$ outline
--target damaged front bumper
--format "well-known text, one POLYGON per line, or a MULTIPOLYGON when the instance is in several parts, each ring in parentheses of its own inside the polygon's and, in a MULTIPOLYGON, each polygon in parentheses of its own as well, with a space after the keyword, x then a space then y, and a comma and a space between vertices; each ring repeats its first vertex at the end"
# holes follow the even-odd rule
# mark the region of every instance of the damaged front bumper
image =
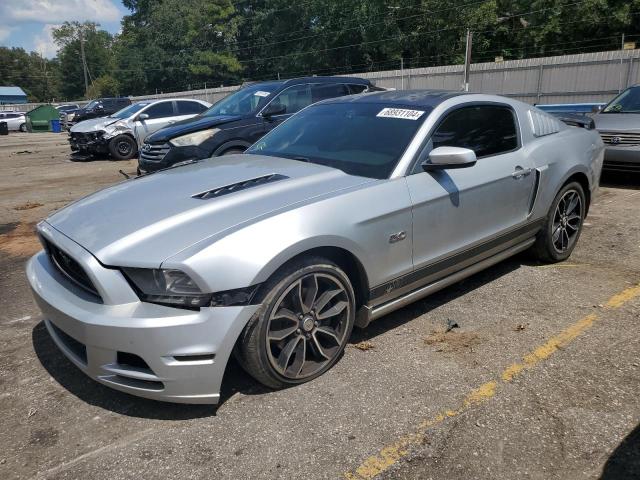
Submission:
POLYGON ((69 136, 69 141, 72 152, 85 153, 108 153, 108 142, 111 137, 107 135, 104 131, 96 131, 94 132, 71 132, 69 136))

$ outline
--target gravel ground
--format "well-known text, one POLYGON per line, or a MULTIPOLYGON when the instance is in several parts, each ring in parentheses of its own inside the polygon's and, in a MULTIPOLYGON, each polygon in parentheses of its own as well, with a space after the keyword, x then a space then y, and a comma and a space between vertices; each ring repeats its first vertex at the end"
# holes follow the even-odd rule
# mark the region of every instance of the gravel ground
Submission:
POLYGON ((366 478, 531 479, 640 478, 640 289, 632 288, 640 283, 640 177, 606 177, 573 257, 561 265, 541 265, 522 254, 373 323, 366 331, 356 331, 342 359, 330 372, 308 384, 280 391, 263 389, 232 363, 225 377, 222 405, 215 407, 164 404, 135 398, 109 389, 86 378, 57 351, 47 334, 26 283, 23 264, 39 247, 33 235, 33 224, 70 201, 123 179, 118 169, 133 174, 136 162, 71 162, 64 134, 15 134, 0 138, 0 341, 0 478, 86 478, 115 480, 129 478, 366 478), (448 320, 456 321, 461 327, 445 333, 448 320))

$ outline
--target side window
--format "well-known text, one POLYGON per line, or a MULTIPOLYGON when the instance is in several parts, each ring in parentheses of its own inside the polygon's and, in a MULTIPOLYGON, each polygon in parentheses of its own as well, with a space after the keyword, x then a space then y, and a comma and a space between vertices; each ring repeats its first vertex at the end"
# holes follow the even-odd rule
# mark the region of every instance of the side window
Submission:
POLYGON ((367 85, 351 84, 350 83, 349 88, 352 94, 358 94, 363 92, 368 88, 367 85))
POLYGON ((144 112, 149 115, 149 119, 155 119, 160 118, 169 117, 174 115, 173 108, 173 101, 166 101, 154 105, 146 109, 144 112))
POLYGON ((505 107, 489 105, 482 105, 461 108, 450 113, 438 127, 431 137, 434 149, 441 146, 447 146, 467 148, 473 150, 479 158, 505 153, 516 149, 518 145, 517 131, 514 114, 511 109, 505 107))
POLYGON ((300 85, 296 85, 289 88, 280 93, 272 102, 275 104, 283 105, 286 109, 285 114, 292 114, 313 103, 312 100, 311 89, 309 84, 304 84, 300 85))
POLYGON ((178 115, 186 115, 197 114, 202 112, 207 109, 207 107, 197 102, 187 101, 177 101, 178 115))
POLYGON ((328 84, 315 84, 311 86, 312 92, 312 104, 322 100, 327 99, 349 95, 349 92, 345 84, 337 84, 330 83, 328 84))

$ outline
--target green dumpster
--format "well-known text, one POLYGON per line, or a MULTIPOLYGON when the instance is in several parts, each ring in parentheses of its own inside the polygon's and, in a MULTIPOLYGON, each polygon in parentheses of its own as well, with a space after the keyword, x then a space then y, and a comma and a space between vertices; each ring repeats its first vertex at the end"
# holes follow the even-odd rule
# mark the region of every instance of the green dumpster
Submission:
POLYGON ((51 105, 42 105, 30 111, 26 115, 27 130, 30 132, 48 132, 52 131, 52 120, 59 120, 59 111, 51 105))

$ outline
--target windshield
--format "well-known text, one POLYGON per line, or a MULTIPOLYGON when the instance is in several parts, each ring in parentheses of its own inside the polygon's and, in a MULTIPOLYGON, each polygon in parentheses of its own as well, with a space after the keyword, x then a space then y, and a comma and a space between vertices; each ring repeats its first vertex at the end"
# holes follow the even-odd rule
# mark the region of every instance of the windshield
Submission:
POLYGON ((284 157, 337 168, 348 174, 380 179, 388 178, 403 153, 418 129, 430 112, 430 108, 420 107, 416 110, 400 106, 379 104, 353 103, 341 104, 332 103, 316 105, 305 109, 292 117, 252 146, 246 153, 284 157))
POLYGON ((613 99, 604 109, 602 113, 640 113, 640 87, 633 87, 626 90, 613 99))
POLYGON ((143 103, 138 103, 128 106, 109 116, 109 118, 115 118, 124 119, 130 117, 150 104, 146 102, 141 102, 143 103))
POLYGON ((100 102, 97 100, 93 100, 83 107, 85 110, 89 110, 93 108, 99 104, 100 102))
POLYGON ((273 83, 271 84, 259 84, 246 87, 226 97, 215 104, 201 115, 205 116, 232 115, 245 115, 256 111, 264 105, 268 96, 280 87, 281 83, 273 83))

